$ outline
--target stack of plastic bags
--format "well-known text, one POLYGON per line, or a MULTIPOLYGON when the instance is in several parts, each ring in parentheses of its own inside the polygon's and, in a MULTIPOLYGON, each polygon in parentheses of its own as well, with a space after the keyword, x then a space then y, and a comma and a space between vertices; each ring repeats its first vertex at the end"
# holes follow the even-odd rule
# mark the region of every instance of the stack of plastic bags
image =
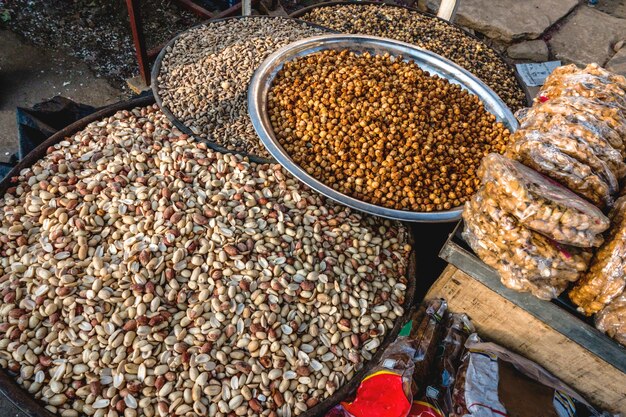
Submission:
POLYGON ((556 298, 573 283, 577 283, 569 296, 585 315, 596 314, 597 327, 622 343, 626 343, 626 201, 619 199, 620 187, 626 176, 626 78, 592 64, 583 69, 570 65, 558 68, 549 76, 531 108, 519 111, 520 129, 513 134, 511 143, 504 156, 493 154, 485 158, 479 171, 483 186, 466 205, 463 216, 465 223, 464 237, 479 257, 499 272, 502 282, 509 288, 529 292, 542 299, 556 298), (604 215, 610 211, 610 219, 604 215))

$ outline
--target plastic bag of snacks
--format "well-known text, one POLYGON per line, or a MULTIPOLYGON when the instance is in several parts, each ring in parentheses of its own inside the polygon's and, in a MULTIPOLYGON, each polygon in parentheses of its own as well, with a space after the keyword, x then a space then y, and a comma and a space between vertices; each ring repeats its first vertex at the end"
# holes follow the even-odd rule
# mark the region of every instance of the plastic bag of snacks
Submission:
POLYGON ((596 327, 626 347, 626 291, 611 301, 606 307, 597 314, 595 319, 596 327))
POLYGON ((476 334, 472 334, 466 344, 467 352, 458 371, 458 377, 453 389, 453 409, 450 417, 489 417, 500 416, 533 417, 543 416, 566 417, 609 416, 592 407, 584 398, 547 371, 535 363, 492 343, 482 343, 476 334))
POLYGON ((525 226, 563 244, 584 247, 598 246, 603 242, 602 233, 609 228, 609 220, 599 209, 566 188, 518 162, 497 154, 489 154, 483 160, 478 172, 482 182, 484 195, 493 198, 501 208, 515 217, 525 226))
POLYGON ((435 360, 437 349, 442 338, 445 327, 444 318, 447 308, 447 301, 440 299, 436 299, 423 303, 412 318, 413 325, 409 337, 411 344, 415 350, 415 368, 413 373, 414 387, 414 395, 418 396, 425 388, 431 368, 435 360))
POLYGON ((570 106, 567 98, 557 98, 534 106, 530 109, 518 112, 518 118, 520 122, 520 129, 532 129, 548 131, 565 130, 569 133, 572 129, 572 125, 578 125, 592 133, 598 138, 604 138, 612 147, 620 152, 622 156, 626 156, 626 139, 623 134, 623 129, 619 129, 614 119, 597 117, 603 113, 596 108, 595 114, 584 111, 580 111, 570 106))
POLYGON ((505 212, 491 196, 487 195, 481 190, 466 203, 463 215, 465 226, 463 237, 478 256, 487 264, 497 270, 504 285, 514 290, 531 293, 539 298, 548 300, 557 297, 572 282, 577 280, 587 267, 592 253, 584 249, 559 244, 550 239, 523 226, 512 216, 505 212))
POLYGON ((442 415, 448 415, 452 409, 452 388, 455 382, 457 369, 460 365, 465 343, 467 339, 475 330, 468 316, 464 314, 458 314, 450 313, 446 319, 444 336, 437 349, 437 355, 433 369, 428 379, 429 382, 419 401, 414 401, 409 417, 413 415, 425 417, 424 410, 433 410, 442 415))
POLYGON ((626 196, 619 198, 610 214, 611 226, 605 242, 596 252, 591 262, 589 269, 575 287, 569 293, 570 298, 584 314, 591 315, 599 311, 622 293, 626 286, 626 196))
POLYGON ((551 116, 543 113, 538 113, 531 119, 527 119, 525 127, 517 132, 528 131, 535 131, 550 135, 545 139, 549 141, 552 136, 571 138, 577 141, 585 144, 592 150, 594 155, 607 164, 614 176, 619 180, 626 176, 626 165, 620 152, 612 146, 599 129, 586 127, 585 125, 568 121, 563 115, 555 115, 551 116))
POLYGON ((613 196, 617 190, 617 179, 606 163, 599 159, 590 147, 583 142, 553 134, 545 134, 537 131, 527 130, 519 130, 514 134, 512 143, 509 147, 505 156, 518 161, 553 179, 576 193, 598 207, 603 208, 612 204, 613 196))
POLYGON ((617 105, 626 111, 626 90, 620 86, 626 84, 626 78, 617 74, 613 74, 601 68, 595 63, 593 67, 589 66, 584 69, 580 69, 574 65, 563 66, 555 69, 547 78, 534 102, 543 102, 550 99, 558 97, 583 97, 617 105))
POLYGON ((414 364, 415 350, 409 338, 405 337, 400 337, 387 348, 378 363, 361 382, 357 390, 354 400, 343 402, 328 413, 327 417, 406 417, 411 407, 412 393, 411 387, 414 364))
POLYGON ((605 122, 620 135, 623 140, 626 140, 626 116, 620 107, 614 104, 581 97, 558 97, 547 101, 546 103, 551 103, 564 106, 569 107, 571 112, 587 113, 593 116, 598 120, 605 122))

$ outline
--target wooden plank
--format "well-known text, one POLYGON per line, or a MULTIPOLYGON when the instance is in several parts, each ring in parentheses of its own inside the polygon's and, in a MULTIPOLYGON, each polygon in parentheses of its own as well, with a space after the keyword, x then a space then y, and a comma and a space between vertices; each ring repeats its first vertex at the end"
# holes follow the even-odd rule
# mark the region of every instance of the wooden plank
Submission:
POLYGON ((441 297, 447 299, 451 312, 464 312, 470 316, 480 335, 536 362, 557 376, 594 404, 614 413, 626 413, 626 374, 553 328, 535 316, 470 276, 451 265, 449 265, 427 294, 427 298, 441 297))
POLYGON ((498 273, 492 268, 486 265, 472 253, 455 243, 453 236, 446 243, 440 253, 440 257, 483 284, 504 298, 531 314, 536 318, 577 343, 594 354, 602 358, 626 374, 626 350, 616 342, 554 303, 536 298, 530 294, 515 291, 506 287, 501 283, 498 273))

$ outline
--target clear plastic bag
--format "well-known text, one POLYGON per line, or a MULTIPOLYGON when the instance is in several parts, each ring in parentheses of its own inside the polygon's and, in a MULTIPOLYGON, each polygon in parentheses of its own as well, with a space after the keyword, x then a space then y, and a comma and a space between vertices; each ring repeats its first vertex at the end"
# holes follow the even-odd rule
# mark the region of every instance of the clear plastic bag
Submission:
POLYGON ((604 70, 597 66, 580 69, 574 65, 570 65, 556 68, 551 75, 547 77, 541 90, 534 102, 543 102, 558 97, 582 97, 607 103, 613 104, 620 107, 622 110, 626 110, 626 90, 620 86, 620 81, 626 81, 623 77, 604 70))
POLYGON ((612 301, 602 310, 596 315, 596 327, 626 347, 626 293, 623 293, 612 301))
POLYGON ((444 415, 448 415, 452 410, 452 388, 456 379, 457 370, 460 365, 465 343, 470 334, 474 333, 475 329, 467 315, 450 313, 445 321, 445 327, 444 336, 438 348, 438 353, 435 362, 434 368, 429 379, 429 383, 425 392, 420 399, 422 404, 427 404, 444 415))
POLYGON ((612 147, 620 152, 622 156, 626 156, 626 133, 621 116, 612 117, 612 113, 605 117, 603 115, 607 109, 590 100, 584 99, 573 99, 565 97, 550 100, 518 113, 521 129, 553 130, 561 126, 571 129, 568 125, 579 125, 599 138, 605 139, 612 147), (585 101, 590 103, 589 111, 584 111, 585 101))
POLYGON ((521 224, 546 236, 562 244, 583 247, 599 246, 603 241, 602 233, 610 226, 609 220, 599 209, 566 188, 518 162, 497 154, 489 154, 483 160, 478 172, 482 182, 484 193, 497 201, 498 206, 515 217, 521 224))
POLYGON ((505 155, 520 162, 553 179, 576 193, 598 207, 603 208, 611 205, 618 186, 617 179, 606 163, 599 159, 588 145, 573 138, 559 135, 547 134, 536 131, 518 130, 512 138, 513 142, 509 147, 505 155))
POLYGON ((592 315, 600 310, 623 292, 626 286, 626 197, 621 197, 616 202, 610 215, 611 221, 611 227, 604 243, 596 252, 591 262, 590 267, 583 277, 569 293, 570 298, 585 315, 592 315))
MULTIPOLYGON (((584 124, 580 124, 569 120, 564 116, 560 115, 551 115, 544 113, 533 113, 533 117, 524 119, 524 126, 517 132, 526 131, 537 131, 551 136, 556 134, 560 137, 566 137, 574 139, 579 142, 584 143, 591 149, 598 158, 605 162, 618 181, 626 176, 626 163, 624 163, 622 155, 620 151, 612 146, 601 131, 592 126, 588 127, 584 124)), ((615 133, 615 137, 619 140, 619 136, 615 133)))
POLYGON ((415 365, 413 376, 415 384, 415 390, 414 394, 417 395, 425 388, 430 371, 434 362, 437 348, 443 336, 443 332, 445 327, 443 322, 444 316, 447 310, 447 304, 445 300, 439 299, 424 302, 412 318, 413 323, 411 331, 408 337, 415 351, 414 361, 415 365))
POLYGON ((463 237, 482 260, 497 270, 504 285, 512 289, 523 292, 530 292, 538 298, 549 300, 558 296, 572 282, 576 281, 587 268, 592 252, 578 248, 558 244, 550 239, 523 226, 513 217, 500 208, 495 200, 479 190, 465 206, 463 217, 465 224, 463 237))

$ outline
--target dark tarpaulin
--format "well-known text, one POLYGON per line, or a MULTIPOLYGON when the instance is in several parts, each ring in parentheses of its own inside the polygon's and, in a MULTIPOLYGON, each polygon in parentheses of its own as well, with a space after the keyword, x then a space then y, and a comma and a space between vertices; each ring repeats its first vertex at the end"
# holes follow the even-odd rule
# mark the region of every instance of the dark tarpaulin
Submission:
POLYGON ((0 164, 0 178, 4 178, 17 162, 23 158, 36 147, 56 132, 96 111, 95 107, 75 102, 67 98, 59 96, 56 96, 51 99, 35 105, 31 108, 17 107, 16 111, 18 142, 19 149, 17 153, 11 156, 10 162, 0 164))

